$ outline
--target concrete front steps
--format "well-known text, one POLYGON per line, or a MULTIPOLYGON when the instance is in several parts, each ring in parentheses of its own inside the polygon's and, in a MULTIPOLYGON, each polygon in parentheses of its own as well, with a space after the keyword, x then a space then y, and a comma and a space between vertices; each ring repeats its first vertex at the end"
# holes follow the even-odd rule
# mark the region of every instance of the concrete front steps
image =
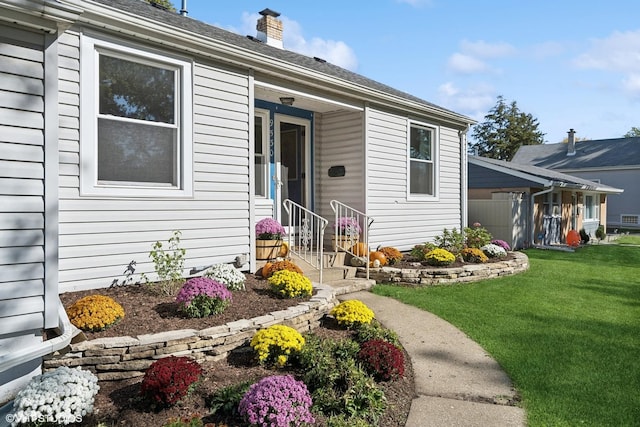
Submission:
MULTIPOLYGON (((322 280, 323 284, 331 286, 334 290, 336 295, 342 295, 348 293, 370 289, 376 283, 375 280, 356 277, 357 268, 346 264, 345 260, 349 256, 344 252, 326 252, 323 254, 324 262, 323 275, 322 280)), ((294 255, 290 255, 289 259, 302 269, 304 273, 313 283, 320 283, 319 271, 304 260, 294 255)), ((268 261, 259 261, 257 263, 257 267, 260 268, 268 261)))

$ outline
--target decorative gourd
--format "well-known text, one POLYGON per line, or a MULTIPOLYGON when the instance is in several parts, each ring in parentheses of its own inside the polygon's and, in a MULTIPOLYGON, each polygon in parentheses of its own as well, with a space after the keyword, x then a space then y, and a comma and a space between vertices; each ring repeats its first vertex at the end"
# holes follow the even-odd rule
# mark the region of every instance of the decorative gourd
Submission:
POLYGON ((363 242, 359 242, 357 243, 351 247, 351 251, 355 256, 360 257, 366 257, 368 250, 367 245, 363 242))
POLYGON ((289 246, 287 242, 282 242, 282 244, 277 256, 283 258, 287 256, 289 252, 289 246))
POLYGON ((371 263, 375 264, 375 261, 378 261, 379 265, 382 266, 386 265, 387 261, 386 257, 384 253, 380 251, 371 251, 369 255, 369 259, 371 263))

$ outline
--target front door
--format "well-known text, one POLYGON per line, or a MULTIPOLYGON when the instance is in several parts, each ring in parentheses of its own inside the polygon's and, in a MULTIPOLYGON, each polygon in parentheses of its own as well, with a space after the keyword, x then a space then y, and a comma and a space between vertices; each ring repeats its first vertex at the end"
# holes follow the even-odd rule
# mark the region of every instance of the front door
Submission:
POLYGON ((288 226, 288 216, 282 205, 284 200, 289 199, 303 207, 310 208, 310 177, 309 173, 310 167, 310 121, 305 119, 282 115, 276 115, 275 122, 276 185, 275 210, 279 220, 284 226, 288 226))

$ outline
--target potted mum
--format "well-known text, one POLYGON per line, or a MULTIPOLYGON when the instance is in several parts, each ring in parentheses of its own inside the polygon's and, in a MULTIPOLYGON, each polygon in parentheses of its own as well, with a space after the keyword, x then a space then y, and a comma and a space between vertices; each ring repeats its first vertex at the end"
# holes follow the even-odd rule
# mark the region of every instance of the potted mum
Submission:
POLYGON ((256 259, 261 260, 267 260, 276 258, 282 245, 282 239, 286 232, 283 226, 276 220, 272 218, 265 218, 257 222, 255 227, 256 235, 256 259))
POLYGON ((339 217, 333 225, 334 231, 334 235, 332 238, 332 246, 333 250, 347 251, 355 245, 359 240, 361 229, 357 219, 353 217, 339 217))

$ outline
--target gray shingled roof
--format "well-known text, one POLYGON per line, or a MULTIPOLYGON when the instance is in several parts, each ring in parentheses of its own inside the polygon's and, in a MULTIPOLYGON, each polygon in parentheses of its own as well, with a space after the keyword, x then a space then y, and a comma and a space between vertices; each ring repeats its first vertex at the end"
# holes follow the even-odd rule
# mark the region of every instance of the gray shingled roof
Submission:
POLYGON ((575 143, 575 155, 567 157, 567 143, 562 143, 521 146, 511 161, 515 163, 533 165, 553 169, 574 169, 608 167, 625 166, 640 166, 640 136, 631 138, 625 138, 581 141, 575 143))
POLYGON ((475 120, 386 85, 378 82, 325 61, 283 49, 270 46, 253 39, 222 29, 187 16, 183 16, 175 12, 167 11, 151 5, 141 0, 91 0, 94 2, 132 13, 138 16, 150 19, 159 23, 163 23, 212 40, 216 40, 232 44, 241 48, 320 73, 327 75, 414 102, 458 116, 463 122, 475 124, 475 120))
POLYGON ((483 157, 475 156, 469 156, 469 162, 481 166, 504 172, 513 171, 533 177, 541 178, 550 182, 550 185, 561 185, 588 190, 598 191, 610 193, 621 193, 623 190, 603 184, 570 175, 552 170, 536 166, 526 165, 483 157))

